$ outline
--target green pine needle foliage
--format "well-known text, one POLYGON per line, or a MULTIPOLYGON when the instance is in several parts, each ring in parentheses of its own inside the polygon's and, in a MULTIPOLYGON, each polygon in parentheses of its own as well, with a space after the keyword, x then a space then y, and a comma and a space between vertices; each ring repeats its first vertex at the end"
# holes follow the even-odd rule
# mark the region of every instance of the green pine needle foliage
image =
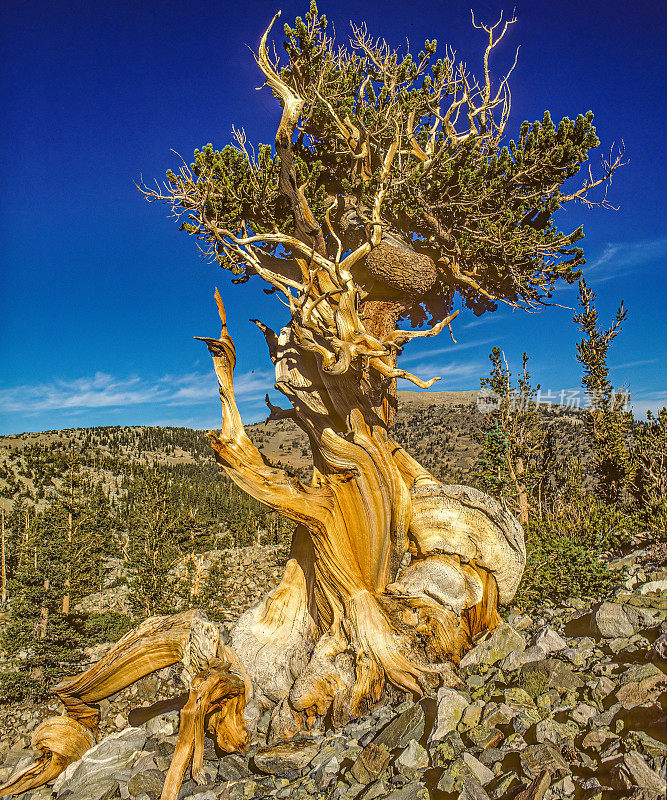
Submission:
MULTIPOLYGON (((287 58, 277 67, 281 78, 304 103, 292 142, 297 180, 332 253, 337 245, 324 217, 330 207, 335 230, 344 212, 354 208, 362 220, 368 218, 381 183, 383 160, 399 134, 400 158, 394 159, 382 208, 384 229, 437 262, 439 273, 437 285, 410 311, 414 324, 422 324, 426 312, 438 319, 449 310, 455 291, 476 314, 495 309, 498 299, 532 307, 549 301, 557 281, 578 281, 585 258, 580 245, 584 229, 561 230, 555 216, 562 207, 587 196, 589 189, 607 179, 620 163, 606 164, 602 181, 570 185, 599 143, 591 111, 554 123, 547 109, 540 120, 523 122, 513 139, 504 134, 510 107, 507 83, 487 90, 499 100, 468 118, 465 102, 448 118, 445 112, 468 92, 473 108, 484 103, 484 79, 476 90, 475 80, 448 47, 438 56, 437 41, 427 40, 418 55, 393 49, 383 40, 372 40, 362 27, 341 47, 334 40, 325 17, 313 2, 305 16, 284 27, 283 49, 287 58), (347 145, 351 137, 362 140, 369 154, 364 168, 347 145)), ((204 242, 203 249, 243 282, 253 271, 238 253, 224 244, 226 232, 237 237, 278 231, 289 234, 295 229, 290 204, 279 190, 280 158, 271 144, 247 145, 244 131, 236 131, 236 142, 219 150, 208 144, 195 152, 190 169, 167 173, 167 194, 152 197, 170 201, 183 220, 180 228, 204 242)), ((290 258, 281 245, 269 242, 260 245, 264 258, 290 258)))

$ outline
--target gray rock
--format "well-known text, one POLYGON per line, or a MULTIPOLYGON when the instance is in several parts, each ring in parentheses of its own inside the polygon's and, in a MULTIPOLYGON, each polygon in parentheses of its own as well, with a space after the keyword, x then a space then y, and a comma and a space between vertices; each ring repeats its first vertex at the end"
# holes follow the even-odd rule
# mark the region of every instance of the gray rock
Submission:
POLYGON ((667 592, 667 579, 661 579, 659 580, 653 580, 645 583, 638 587, 638 591, 640 595, 653 594, 653 593, 662 594, 667 592))
POLYGON ((489 800, 489 797, 479 781, 472 779, 464 779, 462 788, 458 796, 458 800, 489 800))
POLYGON ((134 798, 144 794, 148 795, 153 800, 159 800, 165 780, 165 775, 156 769, 136 773, 132 776, 128 784, 128 789, 130 797, 134 798))
POLYGON ((563 796, 567 797, 572 796, 575 792, 576 787, 572 779, 568 774, 566 776, 552 785, 551 789, 555 796, 563 796))
POLYGON ((492 769, 496 765, 500 766, 505 754, 500 748, 495 747, 491 747, 476 754, 477 758, 483 765, 492 769))
POLYGON ((612 771, 612 788, 625 789, 636 787, 647 790, 663 797, 665 792, 665 779, 651 769, 641 755, 635 751, 631 751, 623 756, 623 762, 615 767, 612 771))
POLYGON ((472 673, 466 676, 466 683, 469 688, 474 690, 483 687, 486 681, 485 676, 474 673, 472 673))
POLYGON ((496 727, 491 725, 479 725, 465 732, 464 735, 467 742, 474 747, 486 750, 498 746, 505 738, 503 732, 496 727))
POLYGON ((579 676, 574 674, 572 667, 557 659, 549 658, 540 661, 524 665, 521 669, 518 682, 531 697, 537 697, 549 688, 566 689, 578 689, 584 686, 584 682, 579 676))
POLYGON ((399 770, 407 775, 429 768, 429 756, 427 751, 413 738, 397 758, 395 763, 399 770))
POLYGON ((505 702, 510 708, 517 709, 524 709, 529 708, 534 709, 536 705, 533 699, 526 691, 518 687, 510 687, 504 691, 505 702))
POLYGON ((592 617, 591 622, 593 633, 604 638, 611 638, 630 637, 635 633, 634 629, 624 610, 624 607, 617 603, 603 602, 594 613, 592 617))
POLYGON ((504 703, 499 703, 491 702, 486 705, 482 718, 482 726, 496 726, 509 724, 519 711, 504 703))
POLYGON ((508 622, 515 630, 519 632, 527 630, 532 626, 533 622, 530 616, 526 614, 522 614, 518 612, 512 611, 508 617, 508 622))
POLYGON ((666 614, 664 610, 655 608, 641 606, 637 606, 626 604, 624 607, 625 614, 636 632, 644 631, 658 626, 665 620, 666 614))
MULTIPOLYGON (((27 795, 22 796, 22 800, 51 800, 52 796, 51 786, 44 786, 31 792, 27 795)), ((118 790, 116 790, 116 794, 109 797, 119 797, 118 790)), ((102 798, 102 800, 111 800, 108 796, 107 798, 102 798)), ((111 792, 111 786, 109 790, 111 792)))
POLYGON ((660 634, 651 647, 651 656, 657 660, 667 660, 667 632, 660 634))
POLYGON ((279 775, 292 770, 300 770, 306 767, 316 755, 319 749, 319 744, 311 739, 305 738, 280 742, 271 746, 258 749, 254 757, 254 764, 260 772, 279 775))
POLYGON ((147 733, 144 728, 128 728, 111 735, 85 753, 80 760, 72 764, 57 778, 53 788, 59 797, 68 790, 76 793, 81 790, 85 790, 106 780, 110 781, 115 780, 119 783, 127 783, 130 778, 130 771, 146 741, 147 733))
POLYGON ((390 754, 388 750, 385 746, 379 746, 372 743, 362 750, 357 758, 352 768, 351 772, 354 778, 361 784, 368 784, 378 779, 384 772, 390 760, 390 754))
POLYGON ((112 800, 121 797, 118 781, 106 779, 98 783, 91 781, 88 785, 78 786, 75 791, 67 793, 67 800, 112 800))
POLYGON ((525 664, 542 660, 547 656, 547 652, 540 646, 532 646, 522 651, 517 650, 512 652, 505 658, 501 661, 500 666, 504 672, 513 672, 520 668, 525 664))
POLYGON ((147 771, 153 769, 157 769, 157 765, 155 759, 155 753, 144 749, 137 759, 132 768, 131 775, 133 776, 138 773, 147 771))
POLYGON ((597 729, 588 732, 582 740, 582 747, 586 749, 600 750, 609 740, 619 738, 614 734, 607 730, 601 729, 597 729))
POLYGON ((446 687, 442 687, 438 692, 437 697, 438 702, 436 718, 434 727, 428 739, 429 745, 436 743, 443 739, 449 733, 455 730, 462 716, 464 709, 469 705, 469 701, 460 693, 455 690, 446 687))
POLYGON ((568 646, 567 642, 555 631, 551 628, 547 627, 539 630, 530 643, 530 645, 541 648, 546 654, 550 654, 556 652, 566 649, 568 646))
POLYGON ((420 783, 412 783, 402 788, 392 791, 383 798, 383 800, 429 800, 429 793, 426 787, 420 783))
POLYGON ((579 731, 578 727, 574 723, 565 724, 557 722, 549 717, 537 723, 535 730, 535 738, 538 743, 550 742, 557 745, 573 740, 579 731))
POLYGON ((619 703, 615 703, 604 712, 597 715, 591 719, 590 724, 591 728, 609 728, 617 714, 621 711, 622 707, 619 703))
POLYGON ((390 750, 405 747, 411 739, 420 740, 424 732, 425 722, 424 711, 419 703, 415 703, 392 720, 373 740, 374 744, 386 746, 390 750))
POLYGON ((572 720, 576 723, 584 727, 588 724, 589 720, 596 716, 598 712, 593 706, 583 703, 581 703, 572 710, 571 714, 572 720))
POLYGON ((512 721, 512 728, 515 733, 523 735, 537 723, 539 722, 542 716, 540 712, 535 709, 523 709, 516 714, 512 721))
POLYGON ((535 698, 535 704, 538 709, 544 713, 548 713, 554 710, 559 705, 560 699, 558 691, 554 689, 550 689, 535 698))
POLYGON ((566 659, 576 667, 584 667, 587 662, 588 656, 585 652, 578 649, 569 647, 559 652, 559 656, 566 659))
POLYGON ((218 765, 218 779, 226 781, 238 781, 249 776, 249 768, 247 763, 242 757, 237 754, 230 754, 221 758, 218 765))
POLYGON ((465 752, 461 755, 464 761, 471 770, 482 785, 485 786, 493 780, 494 776, 493 772, 470 753, 465 752))
POLYGON ((180 716, 178 711, 173 711, 149 719, 145 724, 145 728, 150 735, 157 736, 171 736, 178 732, 180 721, 180 716))
POLYGON ((639 741, 644 754, 654 759, 664 759, 667 755, 667 745, 655 739, 642 731, 635 731, 633 734, 639 741))
POLYGON ((492 794, 493 800, 502 800, 508 796, 508 790, 513 788, 514 784, 518 783, 518 776, 512 772, 507 773, 499 775, 501 776, 495 782, 492 794))
POLYGON ((435 748, 431 750, 431 762, 434 767, 441 767, 446 766, 457 757, 466 749, 463 740, 457 731, 453 731, 444 738, 435 748))
POLYGON ((667 676, 656 666, 652 664, 646 664, 628 669, 621 677, 623 685, 616 692, 617 699, 624 709, 628 710, 638 706, 654 703, 667 687, 667 676))
POLYGON ((475 727, 479 724, 484 708, 484 703, 481 701, 477 701, 471 704, 464 709, 461 720, 459 724, 459 729, 469 729, 475 727))
MULTIPOLYGON (((388 790, 384 779, 378 779, 372 783, 361 793, 360 797, 364 800, 374 800, 379 797, 385 798, 388 790)), ((333 796, 336 796, 341 793, 334 791, 333 796)), ((337 789, 343 786, 340 782, 336 788, 337 789)))
POLYGON ((512 733, 502 742, 501 749, 505 752, 522 752, 527 746, 527 742, 521 734, 516 733, 512 733))
POLYGON ((196 798, 196 800, 216 800, 218 794, 212 790, 202 787, 196 787, 194 790, 184 795, 179 794, 179 800, 190 800, 196 798))
POLYGON ((451 793, 462 790, 466 781, 471 781, 481 786, 477 778, 461 756, 447 765, 446 765, 436 787, 442 792, 451 793))
POLYGON ((524 773, 531 780, 541 774, 543 770, 548 769, 555 776, 561 777, 571 772, 569 766, 555 745, 549 742, 539 744, 531 745, 525 748, 520 754, 521 765, 524 773))
POLYGON ((523 651, 526 647, 526 639, 507 623, 501 623, 486 640, 475 647, 464 656, 460 663, 460 668, 482 664, 491 665, 505 658, 513 651, 523 651))
POLYGON ((595 702, 600 703, 610 695, 616 689, 616 685, 610 678, 603 676, 588 683, 591 691, 591 697, 595 702))
POLYGON ((310 765, 311 769, 315 769, 335 757, 341 760, 345 757, 349 757, 349 748, 347 740, 342 736, 328 736, 325 741, 326 743, 322 746, 310 765))
POLYGON ((338 775, 341 762, 337 756, 333 756, 318 766, 314 772, 314 778, 316 786, 321 790, 325 789, 333 783, 338 775))

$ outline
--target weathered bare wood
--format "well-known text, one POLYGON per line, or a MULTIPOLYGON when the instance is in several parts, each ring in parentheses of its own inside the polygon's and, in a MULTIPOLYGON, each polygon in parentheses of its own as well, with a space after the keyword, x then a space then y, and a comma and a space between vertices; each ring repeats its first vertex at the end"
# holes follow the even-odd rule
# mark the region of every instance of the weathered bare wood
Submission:
MULTIPOLYGON (((274 715, 275 729, 296 730, 310 715, 331 712, 334 725, 358 715, 379 699, 386 679, 406 690, 417 692, 430 685, 445 658, 457 662, 478 632, 498 625, 497 602, 512 597, 526 559, 521 528, 504 507, 476 490, 443 486, 389 438, 381 397, 361 379, 352 357, 345 371, 331 370, 325 345, 303 338, 296 318, 271 341, 278 387, 291 401, 297 422, 309 434, 315 470, 309 487, 270 467, 245 435, 233 394, 234 353, 220 297, 215 294, 224 329, 219 340, 207 339, 219 383, 223 414, 221 434, 210 434, 218 461, 236 483, 257 498, 301 523, 301 533, 279 588, 240 617, 230 641, 254 682, 278 707, 274 715), (413 564, 396 580, 398 566, 409 549, 413 564)), ((363 327, 355 309, 330 298, 319 303, 320 325, 333 324, 337 343, 361 341, 363 327)), ((317 272, 318 292, 341 277, 325 270, 317 272)), ((366 337, 364 346, 377 346, 378 337, 366 337)), ((398 339, 398 332, 391 331, 384 340, 398 339)))
MULTIPOLYGON (((241 732, 238 715, 242 713, 246 695, 252 696, 252 687, 237 657, 221 644, 217 627, 196 609, 171 616, 149 618, 119 640, 99 662, 78 676, 66 679, 54 689, 66 708, 63 716, 45 720, 33 733, 33 747, 43 752, 37 762, 8 784, 0 787, 0 796, 20 793, 54 779, 69 764, 81 757, 95 742, 99 719, 99 708, 96 703, 155 671, 179 662, 184 663, 186 680, 200 674, 211 663, 221 664, 225 660, 225 671, 229 673, 230 663, 239 674, 228 677, 229 695, 241 699, 230 705, 220 723, 223 735, 228 729, 234 743, 240 742, 241 732)), ((222 697, 219 688, 214 696, 216 701, 222 697)))
POLYGON ((215 734, 219 746, 226 752, 245 749, 248 737, 243 717, 245 702, 245 685, 243 679, 231 672, 228 664, 224 664, 218 659, 214 659, 209 667, 197 675, 192 682, 188 701, 180 713, 180 726, 177 744, 161 795, 161 800, 177 800, 187 766, 192 762, 192 777, 198 784, 203 784, 205 780, 202 772, 204 743, 206 728, 215 734))
POLYGON ((0 787, 0 796, 17 795, 55 779, 67 766, 80 758, 94 743, 93 733, 85 726, 68 716, 62 716, 45 720, 33 732, 31 742, 33 749, 40 751, 41 755, 37 761, 11 780, 0 787))

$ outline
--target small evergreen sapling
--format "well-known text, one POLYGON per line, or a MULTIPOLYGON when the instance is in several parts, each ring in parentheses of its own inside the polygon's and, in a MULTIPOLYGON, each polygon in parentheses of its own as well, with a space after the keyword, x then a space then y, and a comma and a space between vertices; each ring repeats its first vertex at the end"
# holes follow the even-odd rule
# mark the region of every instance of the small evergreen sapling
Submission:
POLYGON ((582 278, 579 284, 579 301, 582 311, 574 316, 574 321, 584 335, 577 345, 577 359, 583 367, 582 384, 591 402, 586 414, 586 429, 593 447, 598 494, 606 502, 616 502, 625 496, 631 472, 630 457, 630 447, 632 432, 632 414, 626 410, 627 396, 624 392, 616 392, 609 378, 608 355, 611 344, 620 331, 627 314, 621 302, 610 328, 605 330, 598 324, 599 319, 595 304, 595 294, 582 278))

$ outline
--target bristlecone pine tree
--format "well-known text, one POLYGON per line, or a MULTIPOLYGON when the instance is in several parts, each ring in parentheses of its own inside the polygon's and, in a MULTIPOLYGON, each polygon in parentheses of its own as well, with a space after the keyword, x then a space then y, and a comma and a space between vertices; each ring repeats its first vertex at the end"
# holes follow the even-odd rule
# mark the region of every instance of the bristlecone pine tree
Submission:
POLYGON ((606 502, 615 502, 622 499, 631 475, 630 452, 632 433, 632 414, 626 410, 627 393, 615 391, 610 381, 607 359, 609 349, 627 316, 622 302, 610 327, 604 331, 598 324, 598 313, 595 306, 595 294, 582 278, 579 284, 579 302, 582 310, 572 318, 584 335, 577 345, 577 358, 583 367, 582 384, 590 400, 586 416, 586 426, 593 448, 598 493, 606 502))
POLYGON ((522 123, 517 139, 504 144, 511 103, 507 78, 492 86, 489 57, 512 23, 480 27, 486 40, 479 80, 449 50, 437 61, 435 39, 413 58, 353 25, 348 47, 339 48, 328 34, 326 20, 313 4, 304 19, 285 27, 286 62, 281 66, 266 47, 273 21, 261 40, 255 60, 282 109, 274 145, 248 146, 244 131, 235 131, 235 144, 218 151, 209 144, 159 188, 142 187, 148 199, 166 201, 206 254, 243 281, 258 275, 290 310, 290 322, 277 333, 258 320, 275 367, 276 388, 286 396, 291 408, 270 407, 272 419, 292 419, 309 435, 314 473, 307 486, 268 464, 244 432, 231 383, 236 354, 219 296, 222 336, 206 339, 219 381, 223 412, 222 429, 210 439, 221 467, 245 491, 298 523, 284 578, 273 594, 243 614, 232 632, 230 649, 220 643, 216 628, 194 613, 147 620, 88 673, 63 683, 58 690, 67 710, 69 746, 49 755, 55 737, 49 727, 35 735, 53 773, 83 748, 98 719, 93 703, 150 670, 182 659, 192 680, 190 701, 183 710, 179 741, 161 798, 174 798, 192 753, 192 777, 201 778, 204 720, 226 751, 245 743, 244 704, 253 704, 253 716, 273 703, 269 738, 288 737, 330 715, 335 726, 359 715, 379 699, 386 683, 417 693, 442 681, 476 634, 498 624, 497 604, 510 601, 522 574, 525 553, 521 528, 504 506, 472 488, 441 485, 391 438, 398 377, 427 389, 437 378, 425 381, 397 367, 397 358, 411 338, 437 335, 454 320, 460 300, 477 314, 495 309, 499 301, 530 309, 546 304, 557 281, 579 278, 581 229, 562 233, 551 218, 558 209, 577 200, 593 205, 589 192, 607 181, 621 159, 604 162, 602 175, 568 191, 563 188, 598 144, 590 112, 555 126, 547 112, 541 121, 522 123), (421 328, 410 332, 396 327, 402 318, 421 328), (408 551, 412 564, 398 572, 408 551))
POLYGON ((482 438, 482 450, 475 464, 475 476, 477 485, 497 497, 507 499, 522 525, 528 524, 531 510, 531 496, 539 485, 542 448, 546 438, 546 431, 539 418, 535 399, 540 386, 532 387, 528 370, 529 355, 522 353, 522 370, 518 377, 516 388, 512 384, 512 376, 503 352, 495 346, 489 355, 491 366, 490 376, 481 379, 481 389, 493 403, 482 438))

